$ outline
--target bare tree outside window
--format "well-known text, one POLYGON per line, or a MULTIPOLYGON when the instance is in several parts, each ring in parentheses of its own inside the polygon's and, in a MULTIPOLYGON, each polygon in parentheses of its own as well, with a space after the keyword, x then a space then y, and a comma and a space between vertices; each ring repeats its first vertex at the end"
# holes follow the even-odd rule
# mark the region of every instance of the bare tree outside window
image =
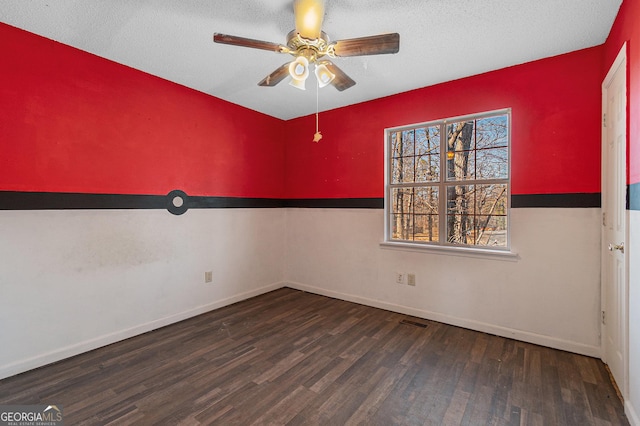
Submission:
POLYGON ((406 128, 389 130, 387 134, 390 172, 388 177, 387 206, 390 240, 446 245, 481 247, 504 249, 508 247, 509 146, 509 110, 496 113, 481 114, 461 119, 445 120, 406 128))

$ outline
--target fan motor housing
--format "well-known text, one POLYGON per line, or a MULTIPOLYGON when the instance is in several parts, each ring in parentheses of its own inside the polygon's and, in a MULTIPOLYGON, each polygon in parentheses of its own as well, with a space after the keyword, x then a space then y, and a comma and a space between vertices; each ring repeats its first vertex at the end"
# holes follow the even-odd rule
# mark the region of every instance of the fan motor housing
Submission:
POLYGON ((287 45, 294 56, 304 56, 311 62, 312 62, 326 55, 332 56, 330 50, 329 38, 325 32, 321 32, 320 38, 314 39, 308 39, 301 36, 294 30, 293 30, 287 34, 287 45))

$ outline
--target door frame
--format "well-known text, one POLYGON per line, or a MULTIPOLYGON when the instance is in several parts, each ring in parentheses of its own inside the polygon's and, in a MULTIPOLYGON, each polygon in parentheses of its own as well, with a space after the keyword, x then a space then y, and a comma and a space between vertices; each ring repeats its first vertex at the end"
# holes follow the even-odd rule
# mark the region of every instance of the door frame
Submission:
MULTIPOLYGON (((610 168, 604 166, 607 140, 606 125, 606 115, 608 111, 607 90, 617 72, 624 66, 625 80, 625 96, 626 102, 625 115, 625 162, 621 165, 625 178, 625 193, 627 193, 626 188, 627 165, 628 131, 628 76, 627 43, 625 42, 603 80, 601 89, 602 95, 601 128, 602 132, 601 145, 602 162, 601 167, 601 182, 604 183, 605 174, 610 168)), ((624 293, 622 325, 623 329, 622 337, 623 355, 623 374, 622 383, 616 383, 625 402, 628 396, 629 388, 629 272, 628 250, 623 255, 625 260, 624 277, 624 293)), ((606 297, 605 278, 606 269, 605 265, 609 241, 605 241, 605 229, 603 225, 604 217, 601 221, 601 309, 603 317, 600 322, 601 336, 601 358, 606 364, 606 328, 604 322, 607 303, 606 297)), ((624 242, 628 242, 629 232, 628 213, 624 210, 625 219, 624 242)), ((604 185, 601 190, 605 190, 604 185)))

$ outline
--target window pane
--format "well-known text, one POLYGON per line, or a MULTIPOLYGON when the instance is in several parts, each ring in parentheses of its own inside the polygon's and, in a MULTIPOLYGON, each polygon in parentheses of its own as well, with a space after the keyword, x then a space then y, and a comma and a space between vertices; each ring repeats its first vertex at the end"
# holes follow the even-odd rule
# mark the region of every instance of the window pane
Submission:
POLYGON ((416 151, 416 155, 433 154, 439 156, 440 150, 440 130, 439 126, 431 126, 417 129, 415 137, 416 151))
POLYGON ((394 213, 413 213, 413 188, 394 188, 391 195, 393 204, 392 211, 394 213))
POLYGON ((438 187, 425 187, 415 188, 414 209, 415 214, 438 214, 439 199, 438 195, 439 191, 438 187))
POLYGON ((455 185, 447 187, 447 242, 455 244, 474 244, 473 227, 473 220, 475 208, 475 185, 455 185))
POLYGON ((477 151, 477 174, 476 179, 506 179, 508 176, 508 148, 496 148, 477 151))
POLYGON ((392 156, 395 157, 410 156, 414 155, 414 130, 406 130, 399 132, 394 132, 392 135, 392 156))
POLYGON ((413 232, 413 235, 411 239, 419 241, 438 241, 439 237, 438 228, 439 224, 438 209, 438 187, 420 187, 414 189, 413 206, 413 220, 412 227, 406 233, 413 232))
POLYGON ((413 240, 413 215, 409 214, 392 214, 391 217, 392 235, 392 239, 407 240, 413 240))
POLYGON ((475 122, 473 121, 467 121, 455 122, 447 125, 447 151, 459 151, 472 150, 476 148, 474 143, 475 137, 475 122))
POLYGON ((474 240, 473 229, 474 225, 473 216, 461 215, 447 215, 447 240, 449 243, 470 245, 474 244, 474 240))
POLYGON ((424 155, 416 158, 416 171, 415 182, 436 182, 440 180, 440 159, 438 155, 424 155))
POLYGON ((489 215, 507 215, 507 184, 493 184, 491 185, 476 185, 476 214, 489 215))
POLYGON ((476 243, 477 245, 501 248, 507 247, 507 216, 476 216, 476 243))
POLYGON ((410 183, 414 182, 414 172, 415 168, 414 161, 414 157, 412 156, 410 157, 406 157, 394 158, 392 161, 392 183, 410 183))
POLYGON ((473 215, 475 211, 475 200, 474 185, 453 185, 447 187, 447 215, 473 215))
POLYGON ((475 151, 449 151, 447 154, 447 176, 448 180, 470 180, 475 179, 475 151))
POLYGON ((391 157, 402 157, 404 154, 405 143, 403 135, 403 132, 392 132, 391 149, 391 157))
POLYGON ((500 147, 504 147, 508 146, 508 119, 507 115, 501 115, 499 116, 483 118, 476 121, 476 149, 500 147))
POLYGON ((436 214, 416 214, 415 217, 414 236, 414 240, 419 241, 427 241, 431 242, 439 240, 439 235, 438 231, 439 223, 439 216, 436 214))

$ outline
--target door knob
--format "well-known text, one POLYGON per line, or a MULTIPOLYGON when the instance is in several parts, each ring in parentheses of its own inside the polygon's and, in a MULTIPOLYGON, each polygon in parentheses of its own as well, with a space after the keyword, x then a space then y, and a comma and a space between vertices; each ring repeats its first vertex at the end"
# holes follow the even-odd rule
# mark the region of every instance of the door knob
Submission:
POLYGON ((623 253, 624 253, 624 244, 623 242, 621 243, 616 245, 612 244, 609 244, 608 249, 610 250, 608 251, 619 250, 623 253))

